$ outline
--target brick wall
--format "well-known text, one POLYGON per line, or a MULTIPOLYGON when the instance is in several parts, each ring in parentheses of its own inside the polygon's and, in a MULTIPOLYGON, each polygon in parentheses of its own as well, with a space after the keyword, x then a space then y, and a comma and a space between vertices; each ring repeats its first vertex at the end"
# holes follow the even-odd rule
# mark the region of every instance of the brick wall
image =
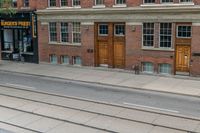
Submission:
POLYGON ((193 53, 198 53, 200 54, 200 43, 199 39, 200 35, 200 26, 193 26, 192 29, 192 38, 191 53, 192 54, 191 57, 192 55, 191 60, 191 75, 196 76, 200 76, 200 55, 197 56, 193 56, 192 57, 193 53))

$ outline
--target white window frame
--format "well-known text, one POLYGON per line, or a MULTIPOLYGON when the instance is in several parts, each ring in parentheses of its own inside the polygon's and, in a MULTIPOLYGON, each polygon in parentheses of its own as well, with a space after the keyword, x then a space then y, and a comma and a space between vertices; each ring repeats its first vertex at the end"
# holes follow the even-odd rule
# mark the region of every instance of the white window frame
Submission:
POLYGON ((142 48, 154 48, 155 44, 155 39, 154 41, 155 35, 155 23, 153 22, 146 22, 142 23, 142 48), (154 29, 153 27, 154 32, 153 37, 153 46, 144 46, 144 42, 143 44, 144 38, 144 32, 143 31, 144 27, 144 23, 153 23, 154 25, 154 29))
POLYGON ((126 25, 124 24, 115 24, 114 27, 114 35, 117 36, 125 36, 126 32, 126 25), (117 25, 122 26, 124 26, 124 34, 116 34, 116 27, 117 25))
POLYGON ((80 8, 81 6, 81 0, 80 1, 80 5, 74 5, 74 0, 72 0, 72 7, 75 7, 80 8))
POLYGON ((72 43, 75 44, 81 44, 81 22, 72 22, 72 43), (74 32, 73 28, 74 24, 75 23, 79 23, 80 25, 80 32, 74 32), (80 42, 74 42, 74 35, 73 34, 75 33, 79 33, 80 35, 80 42))
POLYGON ((98 36, 108 36, 109 32, 109 25, 107 24, 101 23, 103 24, 98 24, 98 36), (108 33, 106 34, 100 34, 100 25, 104 25, 108 26, 108 33))
POLYGON ((186 2, 181 2, 181 0, 179 0, 179 3, 193 3, 193 0, 186 2))
POLYGON ((49 55, 50 63, 53 64, 57 64, 58 62, 57 56, 55 54, 51 54, 49 55), (55 62, 53 61, 52 63, 52 59, 54 59, 51 57, 55 57, 55 62))
POLYGON ((174 2, 174 0, 171 1, 173 2, 163 2, 163 0, 160 0, 160 3, 163 4, 173 4, 174 2))
POLYGON ((49 42, 54 42, 54 43, 58 41, 57 38, 57 22, 49 22, 48 25, 49 38, 49 42), (50 23, 55 23, 56 25, 56 41, 51 41, 51 36, 50 27, 50 23))
POLYGON ((154 0, 154 3, 145 3, 145 0, 143 0, 143 4, 156 4, 156 0, 154 0))
POLYGON ((64 0, 68 3, 67 4, 66 6, 62 6, 62 0, 60 0, 60 7, 68 7, 69 5, 68 0, 64 0))
POLYGON ((61 22, 60 25, 60 42, 65 43, 69 43, 70 39, 69 41, 69 33, 70 35, 69 30, 69 23, 67 22, 61 22), (67 42, 63 42, 62 39, 62 30, 61 29, 62 27, 61 23, 67 23, 68 25, 68 32, 67 30, 68 37, 68 41, 67 42))
POLYGON ((82 60, 81 56, 73 56, 72 58, 73 62, 73 65, 77 66, 81 66, 82 64, 82 60), (74 63, 77 61, 75 61, 77 57, 81 58, 80 59, 80 64, 78 64, 74 63))
POLYGON ((120 4, 122 3, 117 3, 117 0, 115 0, 115 5, 126 5, 126 1, 127 0, 123 0, 125 1, 125 3, 120 4))
POLYGON ((171 47, 161 47, 160 44, 161 37, 160 34, 160 27, 161 23, 169 23, 171 22, 163 22, 159 23, 159 48, 164 49, 172 49, 173 45, 173 23, 171 23, 171 43, 171 47))
MULTIPOLYGON (((50 0, 48 0, 48 7, 56 7, 56 5, 54 6, 50 6, 50 0)), ((56 0, 55 1, 56 3, 56 0)))
POLYGON ((142 71, 145 73, 154 73, 154 64, 151 62, 142 62, 142 71), (152 64, 152 71, 148 71, 144 70, 145 65, 143 64, 147 63, 152 64))
POLYGON ((190 25, 177 25, 176 30, 176 37, 179 38, 187 38, 185 39, 189 38, 187 39, 192 38, 192 26, 190 25), (181 26, 190 26, 191 27, 191 31, 189 32, 191 32, 191 36, 189 37, 179 37, 178 34, 178 27, 181 26))
POLYGON ((60 61, 62 62, 59 62, 63 65, 69 65, 69 61, 70 59, 68 55, 61 55, 60 57, 60 61), (68 62, 66 63, 63 62, 64 57, 67 57, 68 58, 68 62))
POLYGON ((159 64, 159 73, 162 74, 171 74, 172 70, 172 65, 167 63, 163 63, 159 64), (166 65, 171 66, 163 69, 167 69, 168 72, 167 73, 165 72, 161 72, 161 65, 166 65))

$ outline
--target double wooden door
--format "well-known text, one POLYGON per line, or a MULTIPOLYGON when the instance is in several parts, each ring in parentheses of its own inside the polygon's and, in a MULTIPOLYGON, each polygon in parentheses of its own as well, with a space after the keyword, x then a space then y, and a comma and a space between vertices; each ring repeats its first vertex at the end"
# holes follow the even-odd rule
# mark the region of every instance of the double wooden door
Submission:
POLYGON ((179 45, 181 46, 176 46, 176 71, 185 72, 189 72, 190 58, 190 53, 191 49, 190 46, 183 46, 179 45))
POLYGON ((96 59, 95 57, 96 62, 96 66, 107 66, 115 68, 124 68, 125 64, 125 35, 123 36, 116 36, 114 32, 115 32, 115 24, 113 23, 107 23, 108 27, 108 35, 104 36, 99 35, 98 28, 99 28, 99 24, 96 24, 96 41, 96 48, 96 59))

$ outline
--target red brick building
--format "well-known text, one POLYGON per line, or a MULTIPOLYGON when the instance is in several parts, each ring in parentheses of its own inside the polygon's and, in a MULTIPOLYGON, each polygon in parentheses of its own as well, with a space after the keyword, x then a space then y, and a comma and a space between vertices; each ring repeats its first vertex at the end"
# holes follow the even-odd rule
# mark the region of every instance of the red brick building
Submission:
POLYGON ((98 67, 102 66, 105 67, 127 69, 131 69, 135 66, 139 66, 140 71, 148 73, 169 74, 189 74, 193 76, 200 76, 200 0, 30 0, 30 4, 32 7, 37 8, 38 24, 39 62, 46 62, 58 64, 63 64, 78 65, 98 67))

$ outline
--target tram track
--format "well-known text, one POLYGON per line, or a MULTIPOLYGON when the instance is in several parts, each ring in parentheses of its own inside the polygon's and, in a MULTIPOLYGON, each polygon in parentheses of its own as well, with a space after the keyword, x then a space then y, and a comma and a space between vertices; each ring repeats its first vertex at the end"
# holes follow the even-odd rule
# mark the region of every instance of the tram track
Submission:
MULTIPOLYGON (((67 100, 73 100, 90 103, 112 108, 112 107, 116 108, 120 108, 122 110, 129 110, 142 111, 140 112, 155 114, 159 116, 176 117, 176 118, 188 120, 193 121, 198 121, 200 124, 200 119, 177 115, 171 113, 169 114, 161 112, 147 110, 124 106, 115 104, 98 101, 88 100, 90 99, 85 99, 74 97, 61 95, 43 92, 27 89, 24 89, 16 87, 12 87, 4 85, 0 85, 0 87, 4 87, 6 90, 6 88, 12 90, 12 92, 16 91, 20 92, 19 91, 23 92, 30 93, 30 95, 44 95, 48 97, 63 98, 67 100)), ((87 108, 80 108, 69 106, 52 103, 48 102, 44 102, 44 101, 31 98, 13 95, 4 92, 3 94, 0 90, 0 96, 8 97, 10 98, 19 99, 31 102, 38 103, 51 106, 79 111, 87 113, 94 114, 98 116, 103 116, 105 117, 118 119, 126 121, 135 122, 143 124, 152 125, 150 126, 166 128, 179 131, 186 132, 198 133, 198 132, 191 130, 182 129, 178 127, 171 127, 167 125, 163 125, 146 121, 128 118, 126 117, 121 117, 117 115, 119 114, 113 114, 113 115, 100 112, 90 111, 92 110, 87 110, 87 108)), ((0 107, 6 108, 31 114, 56 120, 65 122, 79 125, 95 129, 100 130, 106 132, 113 132, 113 133, 117 132, 117 131, 105 129, 106 128, 101 128, 85 124, 75 122, 60 118, 53 117, 46 115, 34 112, 29 111, 25 111, 18 108, 10 107, 4 105, 0 105, 0 107)))

